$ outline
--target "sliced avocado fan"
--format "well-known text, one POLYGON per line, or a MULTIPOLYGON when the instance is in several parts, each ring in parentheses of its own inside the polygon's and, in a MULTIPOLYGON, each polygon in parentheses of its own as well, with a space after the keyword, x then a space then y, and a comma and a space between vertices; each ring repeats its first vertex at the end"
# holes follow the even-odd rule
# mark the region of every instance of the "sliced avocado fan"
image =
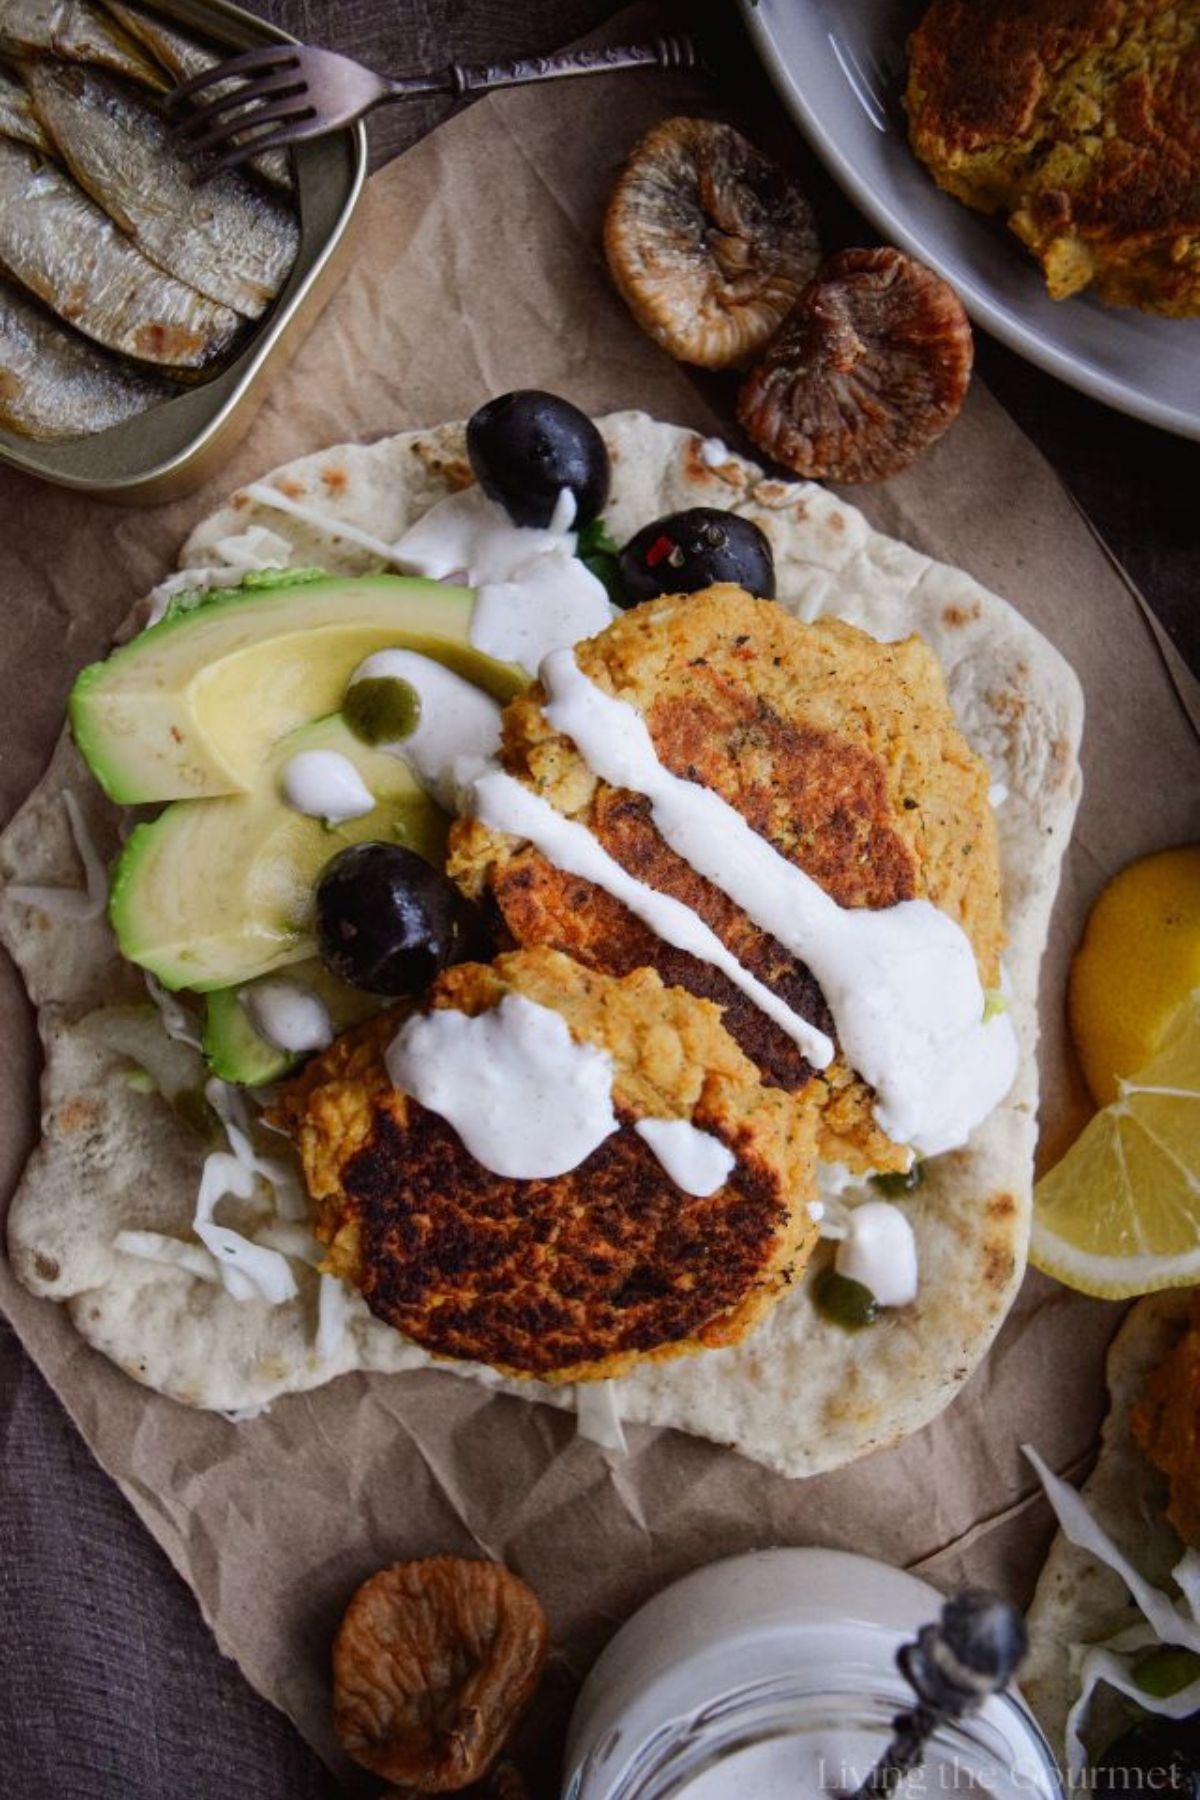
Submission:
POLYGON ((314 577, 303 572, 288 583, 245 586, 166 618, 79 675, 70 696, 69 715, 75 741, 108 797, 124 804, 233 795, 252 790, 273 747, 284 735, 337 710, 352 672, 365 657, 383 648, 411 648, 447 666, 505 702, 528 684, 523 672, 474 650, 469 638, 474 596, 469 590, 390 574, 314 577))

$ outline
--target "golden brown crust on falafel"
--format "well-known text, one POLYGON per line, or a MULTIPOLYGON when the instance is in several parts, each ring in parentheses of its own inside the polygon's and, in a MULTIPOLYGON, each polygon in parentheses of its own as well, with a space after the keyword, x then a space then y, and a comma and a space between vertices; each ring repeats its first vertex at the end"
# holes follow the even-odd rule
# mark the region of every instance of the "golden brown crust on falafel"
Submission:
MULTIPOLYGON (((842 905, 882 907, 923 895, 960 922, 974 944, 985 986, 998 982, 1002 929, 997 848, 985 767, 967 746, 953 717, 936 657, 917 638, 885 644, 835 619, 802 624, 776 605, 728 585, 642 605, 575 650, 583 673, 642 712, 663 765, 720 793, 766 840, 842 905)), ((487 905, 510 942, 553 945, 591 967, 621 973, 642 965, 720 1006, 728 1030, 770 1083, 797 1093, 823 1087, 827 1157, 861 1168, 906 1167, 909 1153, 890 1144, 873 1120, 871 1093, 836 1062, 819 1084, 793 1040, 713 967, 663 943, 608 894, 553 867, 539 852, 473 821, 461 820, 451 831, 448 870, 469 895, 487 905)), ((504 713, 505 766, 565 814, 586 824, 626 870, 698 911, 738 959, 792 1008, 828 1034, 834 1025, 811 972, 664 844, 642 798, 595 780, 570 740, 553 730, 542 712, 544 691, 535 684, 504 713)))
POLYGON ((491 1364, 512 1374, 568 1381, 618 1375, 642 1358, 668 1356, 740 1340, 801 1271, 816 1234, 806 1202, 813 1194, 815 1112, 760 1084, 757 1072, 722 1027, 717 1010, 643 969, 623 979, 587 970, 554 951, 535 949, 449 970, 433 987, 430 1004, 477 1015, 515 992, 559 1012, 576 1038, 600 1045, 614 1062, 614 1105, 623 1127, 569 1174, 546 1180, 508 1180, 480 1167, 448 1123, 390 1085, 382 1058, 402 1015, 387 1015, 343 1036, 283 1092, 274 1116, 295 1138, 315 1203, 317 1234, 329 1249, 325 1267, 358 1285, 375 1313, 434 1354, 491 1364), (683 1118, 719 1138, 737 1157, 730 1179, 713 1195, 698 1198, 677 1188, 631 1125, 644 1117, 683 1118))
POLYGON ((1194 0, 1168 7, 1159 0, 934 0, 911 39, 906 101, 912 146, 942 187, 980 211, 1006 210, 1011 228, 1040 260, 1053 298, 1064 298, 1092 283, 1100 299, 1182 317, 1200 313, 1200 9, 1194 0))

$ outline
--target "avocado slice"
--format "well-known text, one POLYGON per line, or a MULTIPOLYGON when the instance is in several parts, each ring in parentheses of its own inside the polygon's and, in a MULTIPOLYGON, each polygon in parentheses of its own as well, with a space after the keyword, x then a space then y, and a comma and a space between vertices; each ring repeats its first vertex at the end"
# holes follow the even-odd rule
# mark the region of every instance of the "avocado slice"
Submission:
POLYGON ((235 794, 252 788, 272 744, 298 727, 337 710, 352 671, 366 656, 382 648, 403 647, 428 655, 505 701, 528 684, 522 672, 473 650, 468 639, 474 600, 472 591, 414 578, 378 574, 358 577, 305 577, 285 586, 252 587, 166 618, 79 675, 70 696, 69 715, 76 742, 108 797, 125 804, 235 794))
MULTIPOLYGON (((245 1002, 256 983, 215 990, 206 994, 202 1049, 210 1069, 219 1078, 246 1086, 260 1086, 280 1078, 305 1060, 305 1055, 281 1050, 258 1033, 245 1002)), ((318 959, 290 966, 286 975, 317 993, 327 1006, 335 1033, 381 1009, 388 1002, 351 987, 334 977, 318 959)))
POLYGON ((113 873, 108 912, 125 958, 152 971, 167 988, 204 991, 236 985, 316 954, 312 934, 313 893, 322 867, 345 845, 370 838, 403 843, 439 866, 444 858, 447 818, 419 787, 403 760, 362 743, 336 714, 291 731, 267 756, 251 792, 201 800, 179 800, 131 833, 113 873), (298 751, 335 750, 351 760, 378 803, 370 813, 332 828, 287 806, 279 791, 283 767, 298 751))

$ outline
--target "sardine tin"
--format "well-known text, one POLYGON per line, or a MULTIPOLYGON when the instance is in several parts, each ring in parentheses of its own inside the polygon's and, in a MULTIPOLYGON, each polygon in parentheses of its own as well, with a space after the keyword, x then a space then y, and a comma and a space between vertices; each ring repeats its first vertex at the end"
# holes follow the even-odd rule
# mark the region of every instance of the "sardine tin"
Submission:
MULTIPOLYGON (((226 371, 128 422, 78 440, 37 442, 0 429, 0 461, 46 480, 125 504, 158 504, 198 486, 230 455, 263 399, 347 270, 348 229, 366 178, 366 134, 361 124, 295 148, 295 201, 300 217, 300 250, 279 299, 250 333, 245 348, 226 371)), ((183 30, 228 47, 230 54, 268 42, 295 43, 295 37, 225 0, 155 0, 145 8, 183 30)))

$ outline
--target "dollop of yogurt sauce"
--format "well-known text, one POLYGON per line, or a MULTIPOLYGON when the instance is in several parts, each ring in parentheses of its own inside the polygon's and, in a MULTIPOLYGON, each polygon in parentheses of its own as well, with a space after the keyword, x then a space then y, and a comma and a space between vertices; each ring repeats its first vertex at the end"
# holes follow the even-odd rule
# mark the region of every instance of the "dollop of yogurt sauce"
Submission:
POLYGON ((646 1143, 674 1184, 687 1194, 707 1198, 723 1186, 735 1166, 736 1157, 720 1139, 699 1129, 689 1121, 646 1118, 634 1124, 634 1131, 646 1143))
POLYGON ((898 1207, 885 1200, 866 1200, 850 1209, 845 1234, 838 1243, 835 1259, 836 1273, 868 1288, 880 1307, 906 1306, 916 1298, 918 1286, 918 1260, 916 1242, 910 1222, 898 1207))
MULTIPOLYGON (((958 925, 928 900, 912 900, 884 909, 842 908, 750 826, 739 812, 714 791, 675 775, 660 763, 642 715, 583 676, 571 649, 550 653, 539 672, 549 698, 544 709, 548 721, 573 740, 592 772, 612 785, 647 797, 656 827, 671 848, 808 966, 822 987, 849 1064, 876 1090, 875 1117, 891 1138, 931 1156, 959 1146, 1008 1091, 1016 1072, 1018 1043, 1007 1012, 984 1021, 985 999, 970 941, 958 925)), ((833 1046, 826 1053, 816 1066, 828 1065, 833 1046)))
MULTIPOLYGON (((877 910, 840 907, 714 791, 674 775, 661 764, 641 714, 585 678, 570 648, 550 652, 541 665, 548 721, 572 740, 595 776, 649 798, 656 828, 677 853, 811 968, 827 999, 846 1060, 875 1090, 875 1116, 890 1138, 927 1157, 958 1147, 1006 1094, 1017 1070, 1017 1040, 1008 1012, 988 1015, 971 942, 958 925, 929 901, 916 900, 877 910)), ((631 876, 581 823, 565 818, 546 800, 496 766, 500 709, 470 684, 413 651, 384 651, 366 661, 356 675, 397 675, 416 689, 421 701, 418 729, 394 747, 440 803, 532 843, 556 866, 599 885, 622 901, 660 937, 718 967, 795 1041, 815 1068, 829 1065, 835 1045, 745 969, 691 908, 631 876)))
POLYGON ((472 645, 483 653, 518 665, 534 676, 545 654, 603 630, 614 614, 603 585, 575 555, 574 496, 563 489, 548 529, 520 527, 476 485, 438 501, 398 540, 391 553, 392 561, 405 572, 434 579, 460 578, 477 591, 469 634, 472 645))
POLYGON ((507 994, 494 1010, 472 1017, 447 1008, 408 1020, 389 1047, 385 1059, 391 1082, 448 1121, 475 1160, 494 1173, 514 1179, 552 1178, 577 1167, 619 1126, 612 1104, 612 1062, 598 1046, 574 1041, 561 1015, 518 994, 507 994))
POLYGON ((297 1054, 323 1049, 332 1042, 334 1033, 328 1009, 318 994, 302 983, 283 977, 262 979, 241 992, 242 1001, 258 1034, 285 1053, 297 1054))
POLYGON ((281 789, 284 800, 292 809, 308 816, 320 818, 330 825, 336 825, 365 815, 375 809, 375 799, 353 763, 338 751, 315 749, 296 753, 284 764, 281 774, 281 789))
POLYGON ((377 744, 376 749, 401 757, 430 796, 447 811, 459 811, 475 777, 494 759, 500 747, 501 707, 478 687, 431 659, 413 651, 394 649, 373 653, 354 671, 348 687, 360 681, 394 679, 407 683, 419 696, 418 721, 415 730, 401 740, 377 744))

